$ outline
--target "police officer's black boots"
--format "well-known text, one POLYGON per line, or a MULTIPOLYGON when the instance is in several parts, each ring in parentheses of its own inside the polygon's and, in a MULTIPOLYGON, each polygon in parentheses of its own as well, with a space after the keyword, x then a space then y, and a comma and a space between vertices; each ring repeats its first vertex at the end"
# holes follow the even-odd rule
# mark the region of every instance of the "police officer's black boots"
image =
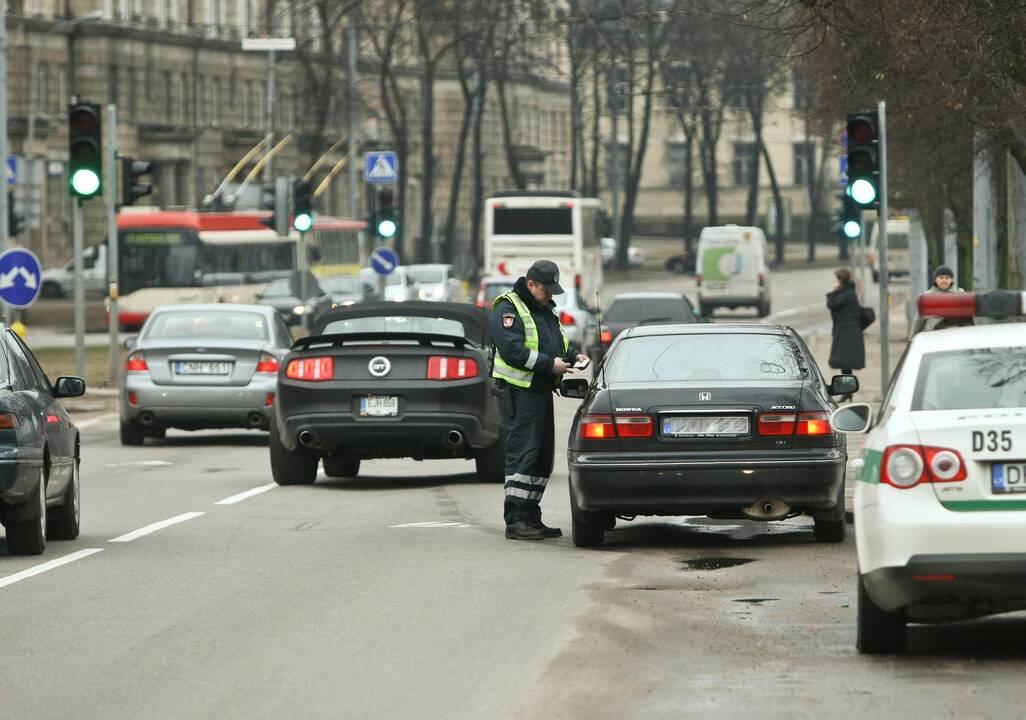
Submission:
POLYGON ((535 505, 531 510, 531 515, 530 522, 544 533, 544 538, 551 538, 562 537, 562 532, 560 528, 546 526, 542 521, 542 514, 539 506, 535 505))
POLYGON ((526 502, 511 498, 506 498, 504 509, 504 517, 506 524, 505 535, 507 539, 526 540, 541 540, 546 538, 545 532, 534 523, 532 515, 532 508, 528 507, 526 502))

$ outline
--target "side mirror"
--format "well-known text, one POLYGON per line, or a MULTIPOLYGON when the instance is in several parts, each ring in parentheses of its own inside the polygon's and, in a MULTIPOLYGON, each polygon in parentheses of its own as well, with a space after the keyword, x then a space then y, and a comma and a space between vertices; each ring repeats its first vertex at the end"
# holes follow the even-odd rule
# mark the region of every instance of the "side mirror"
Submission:
POLYGON ((53 396, 56 398, 62 398, 79 397, 85 394, 86 388, 86 383, 82 378, 74 376, 61 376, 56 381, 54 387, 53 396))
POLYGON ((836 375, 832 377, 829 389, 829 395, 848 395, 853 394, 858 391, 860 386, 857 377, 853 375, 836 375))
POLYGON ((867 431, 872 421, 872 407, 866 403, 846 405, 834 411, 830 420, 832 427, 839 432, 846 434, 854 434, 863 433, 867 431))
POLYGON ((561 380, 559 391, 563 397, 583 399, 587 396, 589 385, 587 380, 579 378, 561 380))
POLYGON ((137 344, 138 340, 138 335, 131 335, 126 337, 123 341, 123 345, 126 350, 130 350, 137 344))

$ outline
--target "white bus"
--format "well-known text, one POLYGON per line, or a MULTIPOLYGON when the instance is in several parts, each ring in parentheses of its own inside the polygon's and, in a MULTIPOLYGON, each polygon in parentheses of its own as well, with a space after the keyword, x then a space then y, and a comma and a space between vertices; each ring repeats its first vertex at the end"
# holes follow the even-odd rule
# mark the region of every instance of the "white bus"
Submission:
POLYGON ((601 236, 600 201, 594 198, 580 198, 577 192, 516 190, 495 192, 485 203, 484 267, 481 275, 521 276, 536 259, 547 259, 556 263, 560 270, 560 283, 569 291, 575 287, 590 303, 602 285, 603 273, 600 240, 601 236))

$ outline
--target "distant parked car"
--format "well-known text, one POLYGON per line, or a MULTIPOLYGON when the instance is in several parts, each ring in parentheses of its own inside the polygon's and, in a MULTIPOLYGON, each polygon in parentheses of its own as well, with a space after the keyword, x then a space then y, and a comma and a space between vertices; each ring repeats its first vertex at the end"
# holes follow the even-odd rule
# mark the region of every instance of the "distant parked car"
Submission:
POLYGON ((447 264, 419 264, 407 266, 407 274, 417 290, 417 299, 429 301, 436 301, 453 302, 459 300, 459 281, 453 274, 452 266, 447 264))
POLYGON ((695 253, 684 252, 670 257, 666 260, 664 266, 668 271, 679 274, 694 274, 696 266, 695 253))
POLYGON ((125 339, 129 349, 121 384, 120 440, 123 445, 141 445, 147 436, 162 437, 168 427, 190 430, 209 428, 267 428, 277 389, 277 376, 281 360, 292 345, 292 335, 274 308, 266 305, 222 304, 176 304, 158 307, 148 318, 137 338, 125 339))
POLYGON ((307 274, 305 287, 300 286, 298 274, 292 276, 279 278, 270 282, 257 296, 257 304, 272 306, 288 325, 300 325, 304 316, 311 317, 311 323, 332 306, 332 300, 313 274, 307 274), (305 290, 306 300, 300 300, 300 293, 305 290))
MULTIPOLYGON (((600 241, 600 250, 604 268, 609 268, 614 266, 616 262, 616 242, 614 238, 608 237, 603 237, 600 241)), ((634 268, 639 267, 645 263, 646 255, 642 248, 634 246, 628 246, 628 267, 634 268)))
POLYGON ((408 273, 408 266, 397 266, 385 279, 384 295, 383 299, 387 301, 404 302, 418 299, 418 290, 408 273))
MULTIPOLYGON (((101 292, 106 289, 107 271, 106 244, 85 248, 83 255, 83 286, 86 292, 101 292)), ((64 266, 43 270, 41 277, 41 285, 40 294, 46 298, 60 298, 73 293, 74 260, 70 260, 64 266)))
POLYGON ((490 311, 496 298, 512 290, 516 282, 517 278, 512 276, 500 275, 498 276, 487 276, 482 278, 480 284, 475 305, 490 311))
POLYGON ((635 292, 616 295, 603 313, 600 337, 602 348, 607 349, 618 335, 629 328, 650 324, 671 323, 688 324, 698 322, 698 315, 689 300, 681 294, 665 292, 635 292))
POLYGON ((375 299, 377 294, 376 288, 361 277, 356 275, 339 275, 320 279, 320 285, 330 296, 333 307, 348 305, 375 299))

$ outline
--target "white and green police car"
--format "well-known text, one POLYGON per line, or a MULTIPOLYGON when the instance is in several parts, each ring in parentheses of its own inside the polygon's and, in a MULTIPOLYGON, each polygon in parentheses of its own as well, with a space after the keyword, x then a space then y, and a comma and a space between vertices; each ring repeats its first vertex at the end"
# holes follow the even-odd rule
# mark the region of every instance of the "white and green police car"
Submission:
POLYGON ((941 329, 914 335, 898 365, 876 419, 869 405, 851 404, 834 411, 831 423, 838 432, 869 432, 859 461, 854 506, 858 567, 857 649, 863 653, 901 652, 907 622, 938 623, 1026 609, 1026 322, 994 324, 994 317, 1021 316, 1026 310, 1026 293, 997 291, 988 293, 927 293, 919 298, 919 315, 964 323, 992 323, 941 329))

